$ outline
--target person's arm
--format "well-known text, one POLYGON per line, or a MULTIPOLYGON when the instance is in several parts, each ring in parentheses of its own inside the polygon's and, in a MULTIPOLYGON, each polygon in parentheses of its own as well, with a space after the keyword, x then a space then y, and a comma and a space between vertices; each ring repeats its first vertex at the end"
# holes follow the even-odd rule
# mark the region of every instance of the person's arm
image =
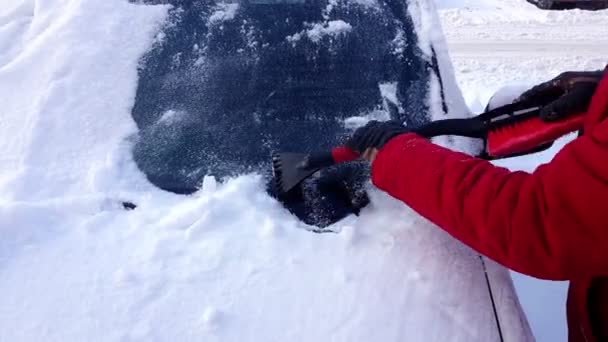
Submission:
MULTIPOLYGON (((516 271, 541 278, 558 280, 588 275, 608 275, 608 134, 603 142, 585 135, 564 147, 549 164, 539 167, 534 173, 514 172, 493 165, 489 162, 443 148, 413 134, 402 134, 388 141, 379 152, 372 165, 372 181, 379 188, 406 203, 419 213, 474 249, 516 271)), ((608 132, 608 122, 596 127, 608 132)))

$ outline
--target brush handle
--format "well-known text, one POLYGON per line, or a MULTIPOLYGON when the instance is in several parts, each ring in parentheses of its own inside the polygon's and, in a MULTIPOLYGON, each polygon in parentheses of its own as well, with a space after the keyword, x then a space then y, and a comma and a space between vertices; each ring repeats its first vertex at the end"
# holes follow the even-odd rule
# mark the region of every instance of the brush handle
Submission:
MULTIPOLYGON (((426 138, 443 135, 456 135, 479 138, 484 137, 487 130, 486 123, 476 117, 472 118, 447 119, 430 122, 423 126, 411 131, 426 138)), ((312 154, 308 156, 306 163, 306 168, 321 167, 325 167, 340 163, 349 162, 358 159, 360 155, 346 146, 339 146, 332 149, 329 153, 325 152, 312 154)))
POLYGON ((336 147, 331 150, 332 160, 333 158, 334 163, 341 163, 346 162, 353 161, 359 158, 361 156, 349 148, 345 146, 338 146, 340 147, 336 147))
MULTIPOLYGON (((487 131, 486 124, 477 117, 469 118, 447 119, 430 122, 418 128, 412 130, 414 133, 427 138, 443 135, 455 135, 478 138, 484 137, 487 131)), ((330 151, 331 155, 332 164, 354 161, 360 157, 360 155, 346 146, 339 146, 334 148, 330 151)), ((329 157, 320 158, 322 154, 318 154, 317 161, 326 160, 325 167, 329 161, 329 157)))
POLYGON ((306 156, 302 162, 297 167, 301 169, 305 169, 310 170, 328 167, 335 164, 353 161, 359 158, 359 155, 346 146, 338 146, 329 151, 322 152, 312 153, 306 156))

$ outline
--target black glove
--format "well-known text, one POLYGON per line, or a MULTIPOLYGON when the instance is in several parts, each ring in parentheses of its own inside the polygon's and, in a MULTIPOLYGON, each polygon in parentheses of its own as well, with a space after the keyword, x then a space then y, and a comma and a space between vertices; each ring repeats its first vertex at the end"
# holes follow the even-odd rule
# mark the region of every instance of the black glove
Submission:
POLYGON ((364 126, 357 129, 347 141, 345 145, 356 153, 361 154, 370 148, 374 148, 379 149, 385 145, 389 140, 398 135, 410 132, 405 126, 395 121, 389 121, 381 122, 373 120, 369 122, 364 126))
POLYGON ((540 118, 545 121, 555 121, 574 113, 586 111, 597 86, 603 77, 604 71, 580 72, 566 72, 549 81, 545 82, 534 87, 525 92, 519 97, 518 101, 527 101, 546 104, 540 111, 540 118))

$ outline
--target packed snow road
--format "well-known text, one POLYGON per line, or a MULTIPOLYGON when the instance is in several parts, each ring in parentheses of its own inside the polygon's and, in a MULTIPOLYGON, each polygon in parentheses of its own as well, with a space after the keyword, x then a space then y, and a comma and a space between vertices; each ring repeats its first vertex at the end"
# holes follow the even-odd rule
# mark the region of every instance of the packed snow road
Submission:
POLYGON ((593 12, 580 10, 562 11, 540 11, 525 1, 507 0, 487 0, 472 2, 438 1, 440 16, 458 83, 469 105, 474 110, 479 110, 496 90, 506 85, 516 85, 527 86, 551 78, 562 72, 570 70, 590 70, 603 68, 608 60, 608 10, 593 12))

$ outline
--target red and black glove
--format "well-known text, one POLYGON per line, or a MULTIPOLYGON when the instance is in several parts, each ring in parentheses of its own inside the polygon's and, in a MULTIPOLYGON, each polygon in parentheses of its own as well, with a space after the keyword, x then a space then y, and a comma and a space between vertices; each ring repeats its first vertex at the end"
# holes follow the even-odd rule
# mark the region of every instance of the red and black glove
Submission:
POLYGON ((541 110, 539 114, 541 119, 548 122, 558 120, 572 114, 586 111, 597 86, 601 80, 605 71, 580 72, 566 72, 549 81, 537 85, 525 92, 519 97, 518 101, 529 101, 535 103, 546 103, 541 110))
POLYGON ((344 145, 358 154, 362 154, 367 150, 371 148, 380 149, 391 139, 400 134, 408 133, 410 131, 404 126, 396 121, 388 121, 382 122, 373 120, 369 122, 364 126, 357 129, 344 145))

